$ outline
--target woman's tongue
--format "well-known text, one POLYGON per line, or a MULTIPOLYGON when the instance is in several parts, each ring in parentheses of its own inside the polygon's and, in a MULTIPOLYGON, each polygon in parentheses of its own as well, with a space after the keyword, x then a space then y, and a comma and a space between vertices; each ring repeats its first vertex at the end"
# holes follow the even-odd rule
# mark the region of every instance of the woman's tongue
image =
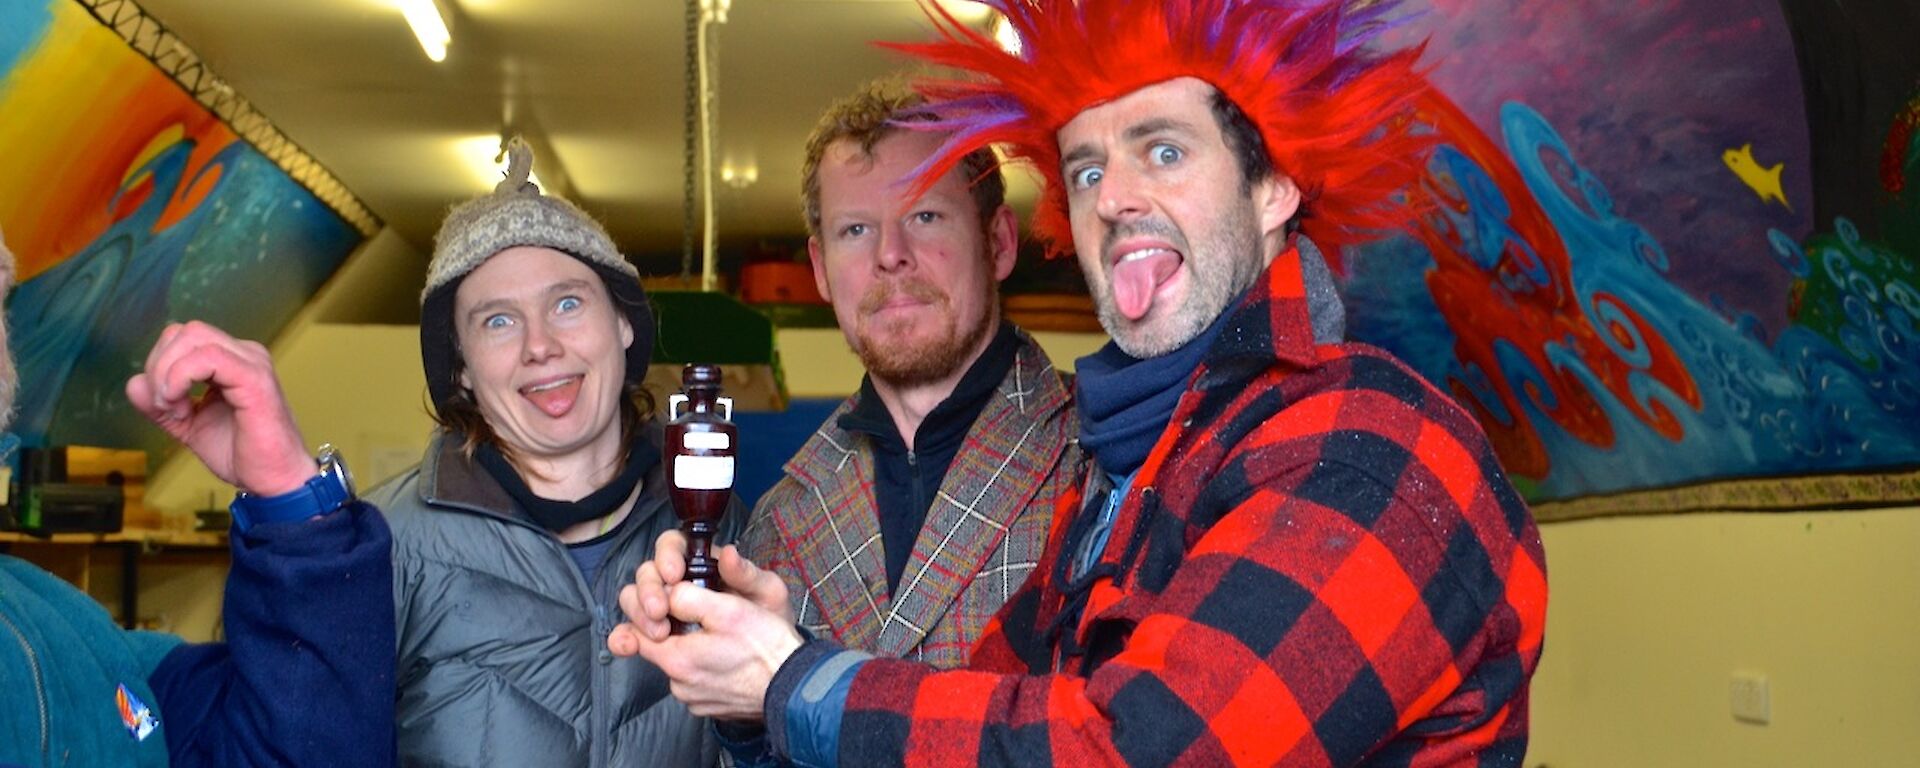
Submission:
POLYGON ((1180 265, 1182 257, 1171 251, 1162 250, 1140 258, 1123 260, 1113 268, 1111 276, 1112 290, 1116 307, 1127 319, 1137 321, 1147 315, 1151 308, 1158 288, 1174 275, 1180 265))
POLYGON ((572 407, 579 393, 582 377, 575 376, 560 381, 522 388, 522 395, 543 412, 552 417, 564 416, 572 407))

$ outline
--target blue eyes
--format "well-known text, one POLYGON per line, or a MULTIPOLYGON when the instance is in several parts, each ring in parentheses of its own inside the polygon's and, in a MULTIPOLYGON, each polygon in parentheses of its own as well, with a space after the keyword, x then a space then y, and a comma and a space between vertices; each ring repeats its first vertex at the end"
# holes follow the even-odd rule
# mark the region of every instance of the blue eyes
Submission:
MULTIPOLYGON (((853 223, 838 229, 838 237, 842 239, 849 239, 862 237, 871 234, 875 231, 873 225, 865 223, 853 223)), ((942 221, 945 217, 942 212, 933 210, 922 210, 910 214, 908 218, 912 223, 925 225, 932 224, 942 221)))
MULTIPOLYGON (((511 328, 518 324, 514 314, 505 312, 488 315, 482 319, 481 324, 483 329, 491 331, 499 331, 511 328)), ((557 300, 553 307, 553 313, 557 315, 572 314, 584 307, 584 302, 580 297, 569 295, 557 300)))
MULTIPOLYGON (((1171 166, 1184 159, 1186 153, 1181 147, 1166 143, 1156 143, 1147 148, 1147 161, 1154 166, 1171 166)), ((1086 190, 1098 185, 1104 178, 1104 168, 1098 165, 1087 165, 1071 172, 1068 177, 1069 186, 1076 190, 1086 190)))

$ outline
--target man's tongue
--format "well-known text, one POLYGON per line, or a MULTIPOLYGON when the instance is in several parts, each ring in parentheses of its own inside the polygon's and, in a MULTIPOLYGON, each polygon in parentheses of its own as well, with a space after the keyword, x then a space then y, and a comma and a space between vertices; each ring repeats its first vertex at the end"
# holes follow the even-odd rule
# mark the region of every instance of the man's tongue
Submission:
POLYGON ((580 377, 572 377, 558 383, 539 387, 530 387, 522 390, 522 394, 539 409, 550 416, 557 418, 564 415, 570 410, 576 399, 579 392, 581 381, 580 377))
POLYGON ((1139 320, 1149 313, 1157 291, 1179 268, 1182 258, 1174 252, 1162 250, 1142 258, 1124 260, 1115 266, 1112 273, 1112 286, 1116 307, 1129 320, 1139 320))

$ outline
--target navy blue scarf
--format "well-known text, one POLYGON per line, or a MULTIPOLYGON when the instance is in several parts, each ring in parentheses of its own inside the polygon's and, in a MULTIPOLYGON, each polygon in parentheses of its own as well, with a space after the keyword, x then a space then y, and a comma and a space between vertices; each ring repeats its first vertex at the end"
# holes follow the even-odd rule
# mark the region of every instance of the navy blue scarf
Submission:
POLYGON ((578 501, 553 500, 537 495, 526 482, 518 470, 499 450, 483 442, 475 451, 475 459, 539 526, 556 533, 579 523, 609 515, 627 498, 644 475, 660 462, 660 452, 646 436, 644 430, 639 430, 622 471, 604 486, 578 501))
POLYGON ((1181 347, 1163 355, 1143 360, 1130 356, 1111 341, 1093 354, 1076 360, 1076 395, 1081 427, 1081 444, 1109 475, 1127 477, 1142 465, 1160 434, 1164 431, 1191 376, 1198 368, 1232 312, 1223 312, 1201 333, 1181 347))

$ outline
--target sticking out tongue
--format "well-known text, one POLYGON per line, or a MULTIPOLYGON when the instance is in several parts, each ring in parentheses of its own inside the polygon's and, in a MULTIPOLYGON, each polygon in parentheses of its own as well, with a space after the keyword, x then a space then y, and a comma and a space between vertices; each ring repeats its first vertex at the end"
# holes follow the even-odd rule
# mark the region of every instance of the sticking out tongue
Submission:
POLYGON ((1158 289, 1164 283, 1178 270, 1182 258, 1172 251, 1162 250, 1142 258, 1124 260, 1113 268, 1111 280, 1116 307, 1129 320, 1139 320, 1149 312, 1158 289))
POLYGON ((581 378, 576 376, 567 379, 554 385, 524 388, 521 393, 539 409, 550 416, 557 418, 566 414, 572 407, 580 391, 581 378))

